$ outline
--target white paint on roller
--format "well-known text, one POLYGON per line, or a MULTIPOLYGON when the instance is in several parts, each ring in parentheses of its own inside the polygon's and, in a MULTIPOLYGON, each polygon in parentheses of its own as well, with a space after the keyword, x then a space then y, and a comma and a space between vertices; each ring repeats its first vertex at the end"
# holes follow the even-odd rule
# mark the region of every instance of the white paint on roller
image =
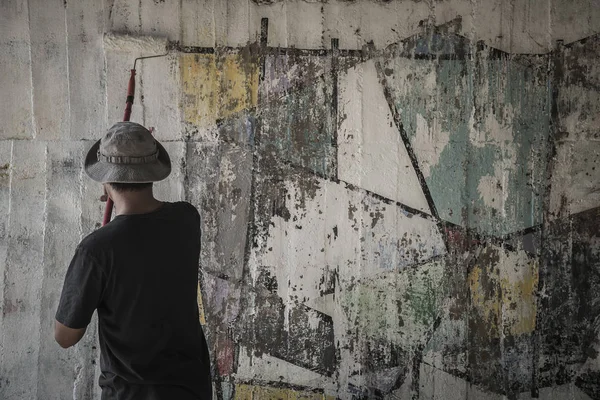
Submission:
POLYGON ((144 56, 166 54, 167 50, 168 41, 166 37, 145 36, 135 36, 126 34, 106 33, 103 38, 104 47, 105 51, 110 51, 134 53, 139 53, 144 56))

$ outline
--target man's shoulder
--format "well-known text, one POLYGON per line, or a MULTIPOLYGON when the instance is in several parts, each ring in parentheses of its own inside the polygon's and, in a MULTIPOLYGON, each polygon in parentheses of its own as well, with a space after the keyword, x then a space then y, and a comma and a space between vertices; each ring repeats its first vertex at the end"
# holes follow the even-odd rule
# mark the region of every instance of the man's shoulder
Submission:
POLYGON ((199 217, 199 213, 196 207, 190 203, 183 201, 179 201, 181 202, 177 202, 171 203, 173 208, 178 212, 189 214, 191 216, 200 218, 199 217))
MULTIPOLYGON (((80 243, 78 246, 92 253, 107 247, 111 247, 111 244, 119 240, 120 235, 128 234, 124 228, 128 224, 127 220, 114 220, 108 224, 88 234, 80 243)), ((179 215, 177 219, 182 218, 186 221, 199 221, 200 215, 195 206, 188 202, 180 201, 181 202, 166 203, 165 212, 179 215)))
POLYGON ((186 210, 191 212, 198 213, 198 211, 195 206, 188 202, 184 201, 180 201, 172 203, 171 203, 174 207, 179 208, 183 210, 186 210))
POLYGON ((110 241, 114 239, 114 227, 109 224, 97 229, 90 233, 79 242, 78 248, 89 253, 94 253, 102 248, 110 246, 110 241))

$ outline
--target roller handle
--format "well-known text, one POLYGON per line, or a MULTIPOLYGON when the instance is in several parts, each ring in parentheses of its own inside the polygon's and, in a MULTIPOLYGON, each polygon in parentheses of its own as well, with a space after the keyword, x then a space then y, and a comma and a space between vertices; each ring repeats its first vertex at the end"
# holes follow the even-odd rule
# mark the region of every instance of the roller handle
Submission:
MULTIPOLYGON (((124 112, 123 121, 129 121, 131 114, 135 91, 135 80, 136 70, 131 68, 131 73, 128 85, 126 103, 125 111, 124 112)), ((113 208, 113 201, 108 196, 106 203, 105 211, 104 213, 102 225, 104 226, 110 222, 113 208)))
POLYGON ((108 198, 107 198, 103 219, 102 226, 104 226, 110 222, 113 207, 113 203, 112 199, 108 198))
POLYGON ((131 116, 132 106, 134 100, 135 88, 135 80, 136 70, 132 68, 128 86, 126 102, 126 106, 123 118, 123 121, 129 121, 131 116))

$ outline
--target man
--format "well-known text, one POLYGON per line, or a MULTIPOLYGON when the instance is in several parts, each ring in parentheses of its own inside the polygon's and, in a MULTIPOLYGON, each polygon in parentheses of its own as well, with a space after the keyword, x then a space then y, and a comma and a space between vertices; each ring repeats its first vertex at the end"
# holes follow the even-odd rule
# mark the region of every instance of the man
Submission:
POLYGON ((166 151, 143 126, 130 122, 121 122, 114 125, 89 151, 85 161, 85 171, 93 180, 103 183, 105 194, 113 200, 116 214, 112 222, 90 234, 78 246, 67 272, 56 316, 55 339, 64 349, 75 345, 83 336, 94 311, 98 313, 101 376, 102 400, 212 399, 212 393, 208 350, 200 323, 197 301, 197 285, 200 244, 200 218, 196 209, 187 202, 171 203, 159 201, 153 197, 152 183, 167 178, 171 169, 170 160, 166 151))

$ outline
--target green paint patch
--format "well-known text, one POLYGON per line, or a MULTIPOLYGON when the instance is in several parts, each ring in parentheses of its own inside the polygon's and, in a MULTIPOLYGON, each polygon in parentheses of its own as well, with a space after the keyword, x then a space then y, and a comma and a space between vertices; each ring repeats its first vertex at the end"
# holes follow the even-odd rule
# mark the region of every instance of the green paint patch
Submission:
POLYGON ((400 271, 392 271, 365 278, 353 285, 352 289, 342 292, 341 302, 350 321, 356 326, 360 334, 370 339, 381 340, 397 345, 406 350, 414 348, 422 342, 427 336, 441 310, 444 293, 443 277, 444 273, 443 262, 432 262, 415 269, 408 268, 400 271))
POLYGON ((409 307, 414 321, 419 324, 427 326, 433 323, 439 312, 440 303, 439 282, 439 276, 429 276, 429 270, 425 270, 426 274, 415 274, 408 287, 405 300, 409 307))

